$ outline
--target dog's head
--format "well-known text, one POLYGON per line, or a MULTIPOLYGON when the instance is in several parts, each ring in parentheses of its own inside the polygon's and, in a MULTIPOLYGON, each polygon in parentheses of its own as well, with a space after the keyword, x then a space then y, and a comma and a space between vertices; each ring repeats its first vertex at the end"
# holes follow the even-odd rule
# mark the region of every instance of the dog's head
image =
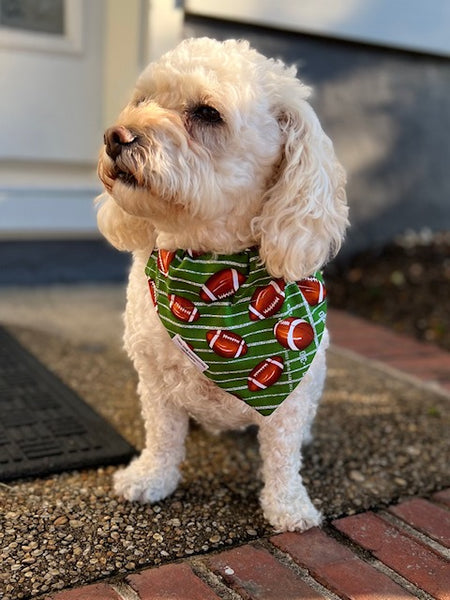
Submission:
POLYGON ((106 190, 99 213, 99 228, 113 244, 122 249, 150 248, 157 237, 158 246, 169 249, 184 248, 229 254, 257 244, 261 255, 270 274, 290 280, 300 279, 321 267, 340 246, 347 223, 343 170, 335 157, 331 143, 324 133, 314 112, 306 100, 311 91, 296 78, 296 71, 280 62, 268 59, 249 47, 247 42, 231 40, 222 43, 205 38, 187 40, 143 71, 130 102, 121 113, 115 125, 105 132, 105 143, 99 162, 99 173, 106 190))

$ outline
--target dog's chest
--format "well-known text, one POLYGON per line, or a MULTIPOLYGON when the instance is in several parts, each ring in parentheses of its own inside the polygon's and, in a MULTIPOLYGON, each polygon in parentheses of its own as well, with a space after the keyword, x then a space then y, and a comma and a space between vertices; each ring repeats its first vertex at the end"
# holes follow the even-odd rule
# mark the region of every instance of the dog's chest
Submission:
POLYGON ((326 311, 326 292, 320 271, 299 282, 288 282, 272 278, 261 264, 257 250, 250 249, 234 255, 199 254, 182 250, 171 252, 161 250, 152 252, 145 269, 153 302, 163 324, 174 343, 174 352, 183 352, 202 373, 220 387, 256 410, 263 416, 270 415, 297 386, 309 368, 320 345, 325 327, 326 311))

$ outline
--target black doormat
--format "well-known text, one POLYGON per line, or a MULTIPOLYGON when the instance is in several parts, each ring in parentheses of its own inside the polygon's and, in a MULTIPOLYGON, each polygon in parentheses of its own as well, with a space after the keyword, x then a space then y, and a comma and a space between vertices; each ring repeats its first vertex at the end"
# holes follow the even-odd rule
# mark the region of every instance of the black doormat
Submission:
POLYGON ((0 327, 0 481, 7 481, 21 477, 38 476, 74 469, 127 462, 135 452, 134 448, 80 398, 19 344, 4 328, 0 327))

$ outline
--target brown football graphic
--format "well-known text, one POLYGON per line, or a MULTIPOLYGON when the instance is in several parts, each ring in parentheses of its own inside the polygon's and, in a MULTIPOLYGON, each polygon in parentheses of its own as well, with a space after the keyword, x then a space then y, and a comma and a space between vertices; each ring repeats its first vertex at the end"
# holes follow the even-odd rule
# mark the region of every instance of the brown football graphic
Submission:
POLYGON ((175 252, 161 249, 158 252, 157 264, 158 268, 163 275, 167 277, 169 270, 170 265, 175 255, 175 252))
POLYGON ((237 358, 246 354, 248 349, 247 344, 241 336, 230 331, 218 329, 220 330, 211 330, 206 333, 206 337, 208 344, 213 351, 220 356, 226 358, 237 358))
POLYGON ((189 300, 183 297, 178 296, 174 294, 169 294, 169 306, 172 313, 176 318, 184 322, 192 322, 196 321, 200 318, 200 314, 198 310, 194 304, 189 300))
POLYGON ((266 286, 256 288, 249 305, 249 316, 251 320, 256 321, 259 319, 264 319, 277 313, 283 305, 285 297, 285 283, 283 279, 277 279, 272 281, 266 286))
POLYGON ((294 317, 289 317, 278 322, 274 328, 274 333, 278 342, 285 348, 293 350, 302 350, 310 345, 314 338, 314 331, 310 324, 303 319, 294 317))
POLYGON ((156 287, 154 279, 148 278, 148 284, 151 298, 153 303, 156 308, 157 306, 157 302, 156 287))
POLYGON ((297 282, 297 284, 309 305, 314 306, 324 301, 327 295, 325 286, 321 281, 313 277, 309 277, 297 282))
POLYGON ((233 268, 228 268, 217 272, 210 277, 202 287, 200 291, 200 297, 204 302, 209 303, 226 298, 233 295, 246 280, 245 276, 233 268))
POLYGON ((266 359, 259 363, 250 373, 248 377, 248 389, 253 392, 263 390, 277 382, 281 376, 284 368, 284 362, 282 356, 275 356, 266 359))

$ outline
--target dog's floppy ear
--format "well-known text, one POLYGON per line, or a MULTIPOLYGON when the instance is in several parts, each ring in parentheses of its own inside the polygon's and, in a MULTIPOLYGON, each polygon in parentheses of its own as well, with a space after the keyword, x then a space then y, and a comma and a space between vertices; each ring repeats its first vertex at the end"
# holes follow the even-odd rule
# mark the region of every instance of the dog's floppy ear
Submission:
POLYGON ((260 254, 269 273, 276 277, 282 277, 288 281, 295 281, 310 275, 324 265, 340 248, 348 221, 345 188, 345 174, 335 155, 331 141, 325 134, 314 111, 305 99, 305 89, 297 79, 293 85, 291 80, 290 98, 279 109, 279 121, 284 145, 280 163, 265 195, 261 215, 253 221, 254 232, 260 244, 260 254))
POLYGON ((100 231, 111 244, 118 249, 124 251, 132 251, 140 249, 153 249, 156 237, 153 225, 148 219, 132 216, 125 212, 113 199, 109 194, 105 192, 96 199, 96 203, 99 207, 97 215, 97 222, 100 231))

